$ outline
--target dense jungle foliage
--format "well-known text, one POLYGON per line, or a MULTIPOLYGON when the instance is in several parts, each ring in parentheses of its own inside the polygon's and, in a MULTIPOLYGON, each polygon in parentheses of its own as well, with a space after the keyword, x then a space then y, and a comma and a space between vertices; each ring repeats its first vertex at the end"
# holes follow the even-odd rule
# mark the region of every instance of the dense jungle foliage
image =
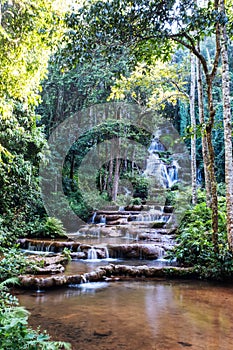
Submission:
MULTIPOLYGON (((88 110, 87 128, 79 138, 73 142, 66 155, 62 171, 62 190, 71 209, 84 221, 88 221, 95 210, 106 204, 120 206, 127 199, 127 204, 141 204, 150 199, 149 186, 146 178, 142 177, 145 154, 141 152, 138 157, 106 157, 96 175, 91 167, 86 169, 88 173, 87 184, 95 184, 96 191, 91 192, 91 187, 84 193, 80 179, 80 168, 91 150, 98 150, 99 144, 106 143, 106 154, 109 149, 108 143, 115 138, 117 149, 129 140, 137 143, 147 150, 154 131, 121 122, 121 115, 116 115, 112 120, 108 119, 109 109, 105 108, 106 122, 96 126, 95 105, 107 106, 117 102, 138 105, 145 115, 152 110, 157 120, 161 118, 173 124, 192 155, 193 147, 192 141, 195 136, 198 195, 198 203, 191 203, 177 232, 177 245, 172 253, 183 266, 194 266, 202 278, 226 279, 232 277, 233 268, 232 245, 233 191, 231 186, 232 142, 232 119, 229 113, 233 103, 227 100, 233 92, 232 78, 233 66, 233 24, 232 0, 192 2, 188 1, 134 1, 130 3, 124 0, 74 2, 73 7, 65 1, 23 0, 8 1, 0 0, 0 120, 0 312, 0 349, 70 349, 68 344, 50 342, 48 335, 29 329, 27 325, 28 313, 18 304, 7 288, 17 283, 17 276, 27 268, 27 262, 16 244, 18 237, 64 237, 67 230, 75 230, 73 226, 65 227, 64 222, 46 212, 40 189, 40 165, 49 167, 49 144, 58 127, 69 118, 75 117, 82 111, 88 110), (201 67, 201 76, 197 81, 194 100, 195 126, 191 118, 190 89, 192 81, 190 54, 195 56, 201 67), (203 140, 207 136, 207 161, 203 154, 203 140), (210 181, 210 193, 205 168, 212 169, 210 181), (131 186, 130 196, 126 196, 124 190, 130 182, 131 186), (224 90, 228 73, 229 91, 224 90), (201 90, 204 94, 201 100, 198 94, 201 90), (203 108, 199 107, 202 99, 203 108)), ((168 191, 166 204, 172 204, 175 200, 179 186, 168 191)), ((57 183, 55 170, 51 180, 57 192, 57 183)), ((63 201, 56 204, 60 212, 65 212, 63 201)), ((170 155, 163 153, 164 162, 171 162, 170 155)))

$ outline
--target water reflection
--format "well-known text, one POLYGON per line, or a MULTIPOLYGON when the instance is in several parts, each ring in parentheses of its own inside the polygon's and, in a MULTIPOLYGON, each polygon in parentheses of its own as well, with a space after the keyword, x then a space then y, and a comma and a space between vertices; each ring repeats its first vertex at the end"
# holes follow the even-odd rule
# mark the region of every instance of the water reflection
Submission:
POLYGON ((176 266, 176 261, 174 260, 172 261, 161 258, 154 260, 149 261, 147 260, 138 260, 130 259, 132 260, 117 259, 108 258, 108 259, 87 260, 87 259, 83 260, 79 259, 80 260, 74 260, 70 261, 68 265, 66 267, 65 274, 69 275, 76 274, 84 274, 92 271, 96 269, 97 267, 106 265, 111 264, 121 265, 121 264, 125 265, 126 264, 132 266, 139 266, 143 265, 152 266, 156 266, 160 267, 165 266, 176 266))
POLYGON ((20 303, 26 306, 31 312, 30 322, 35 327, 39 325, 47 329, 54 338, 71 342, 74 350, 118 350, 122 349, 129 350, 176 350, 188 348, 195 350, 228 350, 233 349, 233 335, 232 331, 233 313, 233 302, 232 287, 225 287, 213 285, 202 282, 133 282, 89 283, 70 288, 42 293, 38 295, 27 292, 20 294, 20 303))

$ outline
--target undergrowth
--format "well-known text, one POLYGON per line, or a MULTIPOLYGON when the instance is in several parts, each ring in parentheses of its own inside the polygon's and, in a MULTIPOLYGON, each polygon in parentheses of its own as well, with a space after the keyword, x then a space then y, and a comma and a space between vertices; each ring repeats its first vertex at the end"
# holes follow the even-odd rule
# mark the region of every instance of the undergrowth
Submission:
POLYGON ((201 202, 204 197, 199 196, 200 203, 186 212, 177 233, 177 241, 178 245, 174 248, 170 255, 171 258, 176 258, 180 266, 193 266, 201 278, 220 280, 226 280, 233 277, 233 255, 229 248, 227 240, 226 223, 226 218, 225 197, 219 197, 219 222, 218 245, 218 253, 215 252, 212 240, 211 215, 211 210, 207 206, 205 202, 201 202))
POLYGON ((15 245, 7 248, 1 248, 2 244, 5 240, 6 236, 0 233, 0 350, 56 350, 61 349, 66 350, 70 350, 71 348, 70 344, 63 342, 58 342, 50 341, 49 335, 45 332, 41 333, 39 329, 35 331, 28 326, 28 322, 29 312, 23 307, 19 305, 17 298, 10 293, 9 287, 20 283, 17 276, 25 272, 28 266, 28 263, 24 256, 15 245))

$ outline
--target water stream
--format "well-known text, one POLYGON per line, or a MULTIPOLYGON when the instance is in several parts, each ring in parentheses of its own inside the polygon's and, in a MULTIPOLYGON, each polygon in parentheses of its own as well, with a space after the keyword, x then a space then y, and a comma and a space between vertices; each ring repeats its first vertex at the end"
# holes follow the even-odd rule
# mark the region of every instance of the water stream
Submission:
POLYGON ((166 162, 163 156, 166 158, 168 155, 166 149, 156 136, 152 141, 148 150, 149 151, 149 155, 147 159, 147 163, 144 175, 149 176, 153 176, 159 178, 161 185, 166 188, 171 188, 178 180, 178 170, 179 166, 177 161, 173 160, 166 162))
POLYGON ((67 341, 71 342, 73 350, 176 350, 188 348, 195 350, 228 350, 233 349, 233 335, 232 331, 233 317, 233 305, 232 286, 221 286, 203 282, 187 281, 157 281, 155 282, 138 282, 84 283, 75 288, 60 289, 37 294, 27 291, 19 295, 20 303, 25 306, 31 312, 30 323, 34 328, 40 325, 42 329, 47 329, 54 339, 67 341))
MULTIPOLYGON (((64 247, 70 249, 73 260, 68 266, 65 273, 68 275, 79 274, 83 277, 80 284, 67 288, 43 292, 20 291, 18 295, 20 302, 31 312, 30 323, 35 328, 47 329, 53 339, 71 342, 73 350, 178 350, 187 347, 196 350, 228 350, 233 348, 233 336, 231 332, 233 301, 231 297, 231 289, 198 282, 168 282, 164 281, 124 282, 105 282, 89 283, 85 274, 92 271, 98 266, 108 264, 146 265, 159 266, 168 264, 163 255, 174 245, 173 231, 167 225, 172 215, 173 207, 151 203, 143 206, 121 206, 117 209, 94 212, 89 221, 89 225, 83 227, 77 232, 69 235, 69 242, 39 241, 21 241, 21 247, 34 253, 63 251, 64 247)), ((144 175, 159 179, 160 186, 165 191, 177 182, 179 165, 173 160, 168 159, 169 155, 162 143, 155 137, 152 141, 144 175)))

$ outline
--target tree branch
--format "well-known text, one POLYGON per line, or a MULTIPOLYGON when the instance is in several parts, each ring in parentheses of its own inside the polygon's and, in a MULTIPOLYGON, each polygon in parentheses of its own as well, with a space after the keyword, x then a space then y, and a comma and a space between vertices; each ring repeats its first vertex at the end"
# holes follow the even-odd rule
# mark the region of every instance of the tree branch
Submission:
POLYGON ((204 72, 206 76, 206 78, 209 74, 207 63, 204 57, 196 47, 195 44, 194 40, 186 33, 179 33, 181 34, 176 34, 171 36, 172 39, 177 42, 183 45, 191 51, 200 61, 203 67, 204 72), (180 36, 183 36, 191 43, 189 44, 185 41, 181 39, 180 40, 180 36))

